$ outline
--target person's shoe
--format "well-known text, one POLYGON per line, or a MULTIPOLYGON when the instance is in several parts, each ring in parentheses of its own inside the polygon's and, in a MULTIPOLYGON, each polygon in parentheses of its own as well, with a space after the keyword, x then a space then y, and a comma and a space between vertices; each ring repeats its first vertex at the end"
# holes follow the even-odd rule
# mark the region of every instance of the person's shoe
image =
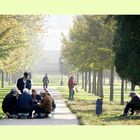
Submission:
POLYGON ((28 115, 27 118, 28 119, 32 119, 32 116, 28 115))
POLYGON ((50 116, 46 115, 41 118, 50 118, 48 117, 50 116))
POLYGON ((12 115, 8 115, 8 118, 15 118, 13 113, 12 115))

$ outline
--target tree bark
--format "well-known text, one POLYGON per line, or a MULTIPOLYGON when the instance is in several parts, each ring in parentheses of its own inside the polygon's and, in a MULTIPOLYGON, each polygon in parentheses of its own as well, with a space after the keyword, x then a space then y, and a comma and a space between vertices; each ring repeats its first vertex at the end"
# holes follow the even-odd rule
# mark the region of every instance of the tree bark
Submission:
POLYGON ((93 74, 93 79, 92 92, 93 93, 96 95, 97 94, 96 91, 96 71, 94 69, 93 74))
POLYGON ((87 90, 87 72, 85 72, 85 88, 84 88, 86 92, 87 90))
POLYGON ((99 88, 100 86, 99 91, 99 96, 103 96, 103 69, 101 69, 100 72, 100 78, 99 83, 100 85, 99 88))
POLYGON ((82 72, 82 89, 84 89, 84 72, 82 72))
POLYGON ((134 85, 131 81, 131 91, 135 91, 135 83, 134 85))
POLYGON ((15 80, 16 82, 15 78, 15 74, 12 74, 12 84, 14 84, 16 83, 15 80))
POLYGON ((103 85, 105 85, 106 77, 103 77, 103 85))
POLYGON ((125 81, 125 91, 127 91, 127 81, 125 81))
POLYGON ((115 65, 111 66, 111 70, 110 79, 110 101, 113 101, 114 93, 114 66, 115 65))
POLYGON ((11 85, 11 74, 9 74, 9 85, 11 85))
POLYGON ((5 81, 8 82, 8 73, 6 71, 6 74, 5 81))
POLYGON ((121 105, 124 105, 124 80, 122 78, 121 83, 121 105))
POLYGON ((99 96, 100 88, 100 72, 98 71, 97 84, 97 91, 96 95, 99 96))
POLYGON ((89 83, 88 89, 88 93, 91 93, 91 71, 89 71, 88 80, 89 80, 88 84, 89 83))
POLYGON ((79 85, 79 72, 77 72, 77 85, 79 85))
POLYGON ((1 77, 2 75, 1 82, 1 88, 4 88, 4 72, 5 71, 1 70, 1 77))

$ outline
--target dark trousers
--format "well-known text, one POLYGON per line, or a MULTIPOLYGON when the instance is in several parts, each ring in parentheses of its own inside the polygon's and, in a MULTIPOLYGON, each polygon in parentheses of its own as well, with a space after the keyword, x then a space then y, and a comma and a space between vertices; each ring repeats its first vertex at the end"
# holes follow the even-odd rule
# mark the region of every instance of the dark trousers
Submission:
POLYGON ((73 88, 70 89, 69 87, 69 95, 68 100, 73 100, 74 99, 74 95, 75 93, 73 88))
POLYGON ((37 105, 35 108, 35 113, 40 114, 41 113, 45 113, 46 115, 50 113, 51 112, 49 112, 42 108, 39 108, 37 105))
POLYGON ((13 106, 10 108, 4 108, 3 111, 5 114, 9 113, 10 115, 15 114, 19 113, 18 112, 18 110, 17 106, 13 106))
POLYGON ((29 113, 29 116, 32 116, 33 107, 18 107, 18 113, 29 113))
POLYGON ((48 87, 48 83, 43 83, 43 89, 47 89, 48 87))
POLYGON ((140 107, 138 107, 134 104, 130 103, 128 103, 125 108, 124 110, 124 114, 128 114, 129 109, 131 109, 131 114, 133 115, 135 110, 138 110, 140 107))

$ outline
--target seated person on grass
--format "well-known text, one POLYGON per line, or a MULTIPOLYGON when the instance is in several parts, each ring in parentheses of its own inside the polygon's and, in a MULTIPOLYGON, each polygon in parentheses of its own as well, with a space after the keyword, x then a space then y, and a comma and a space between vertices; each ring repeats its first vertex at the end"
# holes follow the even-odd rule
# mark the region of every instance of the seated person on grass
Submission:
POLYGON ((131 113, 130 115, 134 115, 134 111, 137 110, 139 110, 140 108, 140 99, 133 90, 132 92, 131 90, 129 97, 131 97, 131 99, 127 104, 124 110, 124 114, 120 115, 123 116, 127 116, 130 109, 131 113))

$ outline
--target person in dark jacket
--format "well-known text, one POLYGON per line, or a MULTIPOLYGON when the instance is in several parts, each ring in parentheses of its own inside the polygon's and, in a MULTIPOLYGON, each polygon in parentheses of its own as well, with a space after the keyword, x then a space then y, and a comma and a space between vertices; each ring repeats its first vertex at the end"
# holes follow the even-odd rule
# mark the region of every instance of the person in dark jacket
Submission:
POLYGON ((140 99, 133 90, 132 92, 131 90, 129 97, 131 97, 131 99, 127 104, 124 110, 124 114, 120 116, 127 116, 130 109, 131 112, 131 115, 133 115, 135 110, 139 110, 140 108, 140 99))
POLYGON ((23 93, 23 89, 26 88, 29 90, 31 89, 32 83, 31 85, 31 80, 29 78, 29 74, 26 72, 25 72, 23 77, 18 79, 17 84, 17 88, 21 91, 19 92, 23 93))
POLYGON ((47 90, 49 81, 48 75, 47 72, 43 78, 42 83, 43 81, 43 89, 45 89, 46 88, 47 90))
POLYGON ((8 116, 9 119, 11 115, 16 114, 17 114, 17 99, 18 91, 17 90, 13 88, 12 90, 11 88, 11 92, 5 96, 5 98, 3 100, 2 105, 2 109, 4 113, 8 116))
POLYGON ((25 88, 23 91, 23 93, 19 95, 17 103, 18 107, 18 113, 29 113, 29 116, 31 119, 32 115, 33 107, 33 103, 31 95, 29 93, 28 89, 25 88))

